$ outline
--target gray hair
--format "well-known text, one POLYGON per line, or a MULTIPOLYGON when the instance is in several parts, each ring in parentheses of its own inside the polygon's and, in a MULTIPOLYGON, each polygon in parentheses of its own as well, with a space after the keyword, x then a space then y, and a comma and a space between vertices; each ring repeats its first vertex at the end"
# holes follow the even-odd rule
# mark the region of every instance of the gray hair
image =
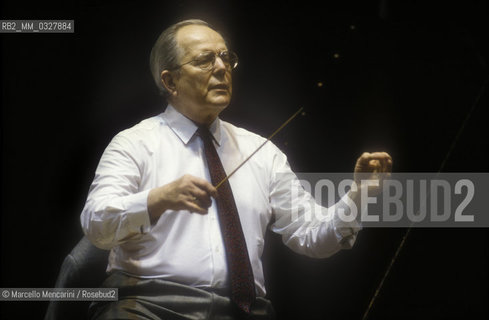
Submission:
POLYGON ((169 70, 178 66, 180 55, 180 49, 176 40, 177 31, 184 26, 193 25, 201 25, 211 27, 207 22, 199 19, 190 19, 188 20, 184 20, 170 26, 161 33, 154 45, 151 51, 150 58, 150 69, 156 84, 160 92, 164 97, 168 97, 169 93, 163 85, 161 79, 161 72, 164 70, 169 70))

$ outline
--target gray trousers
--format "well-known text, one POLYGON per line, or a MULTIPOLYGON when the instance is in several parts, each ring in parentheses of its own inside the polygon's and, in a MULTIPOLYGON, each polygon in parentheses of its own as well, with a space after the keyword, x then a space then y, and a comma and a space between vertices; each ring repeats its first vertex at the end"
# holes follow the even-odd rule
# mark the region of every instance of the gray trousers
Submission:
POLYGON ((102 288, 118 288, 119 301, 98 301, 91 303, 89 311, 89 319, 95 320, 122 319, 182 320, 192 319, 197 320, 211 319, 220 320, 248 319, 265 320, 275 319, 275 314, 270 301, 264 298, 258 297, 252 308, 251 316, 245 315, 237 309, 224 292, 205 290, 184 285, 160 279, 143 279, 129 276, 119 271, 110 275, 102 284, 102 288))

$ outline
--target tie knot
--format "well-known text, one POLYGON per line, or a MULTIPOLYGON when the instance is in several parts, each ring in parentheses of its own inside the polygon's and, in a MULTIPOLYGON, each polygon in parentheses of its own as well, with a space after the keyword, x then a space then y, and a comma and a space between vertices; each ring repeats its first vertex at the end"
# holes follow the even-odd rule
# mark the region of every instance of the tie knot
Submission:
POLYGON ((197 131, 196 132, 197 135, 201 137, 203 141, 212 141, 212 136, 208 128, 209 127, 203 126, 199 126, 197 131))

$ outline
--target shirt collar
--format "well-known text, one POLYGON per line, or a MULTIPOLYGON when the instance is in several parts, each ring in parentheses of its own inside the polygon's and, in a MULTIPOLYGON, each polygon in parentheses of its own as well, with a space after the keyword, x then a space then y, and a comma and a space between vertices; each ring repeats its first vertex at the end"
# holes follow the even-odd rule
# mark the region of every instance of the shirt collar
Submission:
MULTIPOLYGON (((198 128, 198 127, 193 121, 186 117, 177 110, 172 106, 168 105, 164 113, 163 112, 163 117, 170 128, 186 145, 195 134, 198 128)), ((209 131, 219 146, 221 142, 221 121, 217 117, 209 127, 209 131)))

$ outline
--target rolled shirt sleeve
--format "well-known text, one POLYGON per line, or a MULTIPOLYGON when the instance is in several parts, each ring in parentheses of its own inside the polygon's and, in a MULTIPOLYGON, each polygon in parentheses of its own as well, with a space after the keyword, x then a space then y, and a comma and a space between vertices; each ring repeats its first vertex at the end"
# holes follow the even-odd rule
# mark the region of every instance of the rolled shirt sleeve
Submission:
POLYGON ((278 150, 274 159, 274 167, 271 179, 270 194, 271 205, 276 219, 271 226, 272 231, 281 235, 283 243, 295 252, 314 258, 323 258, 328 257, 340 250, 351 248, 355 242, 357 233, 361 230, 361 224, 355 219, 341 219, 345 216, 349 217, 351 213, 351 200, 348 195, 343 196, 337 203, 328 208, 319 205, 309 192, 304 189, 296 175, 291 169, 284 154, 278 150))
POLYGON ((93 244, 100 248, 109 249, 131 239, 140 237, 149 231, 150 227, 149 215, 147 209, 147 199, 149 190, 140 190, 141 172, 143 164, 138 158, 133 143, 119 133, 111 142, 105 150, 97 167, 94 179, 90 187, 88 197, 81 215, 81 224, 85 234, 93 244))

